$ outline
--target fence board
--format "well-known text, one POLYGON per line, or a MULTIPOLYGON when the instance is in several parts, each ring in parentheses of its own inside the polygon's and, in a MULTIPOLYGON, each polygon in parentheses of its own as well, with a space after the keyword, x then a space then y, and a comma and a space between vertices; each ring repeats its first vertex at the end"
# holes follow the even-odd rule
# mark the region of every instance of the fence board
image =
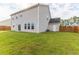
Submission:
POLYGON ((0 30, 11 30, 11 27, 9 26, 0 26, 0 30))
POLYGON ((60 26, 60 31, 63 32, 79 32, 79 26, 60 26))

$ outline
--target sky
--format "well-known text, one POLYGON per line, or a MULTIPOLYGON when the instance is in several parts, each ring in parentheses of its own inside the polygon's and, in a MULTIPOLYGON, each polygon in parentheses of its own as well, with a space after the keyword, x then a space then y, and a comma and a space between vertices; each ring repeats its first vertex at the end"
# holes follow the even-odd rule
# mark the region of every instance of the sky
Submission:
POLYGON ((75 16, 79 16, 79 3, 54 3, 50 5, 50 9, 52 17, 62 17, 60 18, 65 19, 75 16))
POLYGON ((64 19, 74 16, 79 16, 79 3, 56 3, 52 1, 54 0, 49 0, 51 1, 47 0, 43 1, 44 0, 0 0, 0 21, 10 18, 10 15, 13 13, 26 8, 32 5, 39 3, 49 4, 51 14, 52 18, 55 17, 60 17, 64 19), (53 3, 52 4, 52 2, 53 2, 53 3))

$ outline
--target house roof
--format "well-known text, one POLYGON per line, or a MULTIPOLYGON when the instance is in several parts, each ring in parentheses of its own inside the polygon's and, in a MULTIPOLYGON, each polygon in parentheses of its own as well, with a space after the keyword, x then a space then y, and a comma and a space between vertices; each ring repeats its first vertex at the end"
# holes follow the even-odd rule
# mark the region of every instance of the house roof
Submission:
POLYGON ((15 15, 19 13, 23 12, 27 10, 29 10, 36 7, 40 5, 41 6, 47 6, 49 5, 42 4, 38 4, 40 3, 36 4, 32 6, 22 10, 14 13, 12 15, 11 13, 11 17, 13 15, 15 15))
POLYGON ((60 18, 51 18, 49 22, 50 23, 59 23, 60 22, 60 18))

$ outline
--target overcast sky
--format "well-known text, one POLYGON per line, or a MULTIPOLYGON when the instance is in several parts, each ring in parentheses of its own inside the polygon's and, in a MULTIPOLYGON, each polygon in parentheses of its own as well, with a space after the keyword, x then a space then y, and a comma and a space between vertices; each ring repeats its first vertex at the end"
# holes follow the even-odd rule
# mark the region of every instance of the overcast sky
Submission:
MULTIPOLYGON (((32 5, 34 5, 34 4, 38 3, 38 2, 41 3, 41 2, 44 3, 44 1, 43 0, 39 0, 37 1, 37 0, 0 0, 0 21, 3 20, 10 18, 10 14, 11 14, 17 11, 22 10, 22 9, 26 8, 32 5), (43 2, 42 1, 43 1, 43 2)), ((61 17, 61 18, 68 18, 73 16, 79 16, 79 3, 52 3, 53 2, 53 0, 50 1, 51 2, 51 4, 49 4, 50 6, 51 15, 52 17, 61 17)), ((48 4, 47 2, 48 2, 49 0, 47 0, 45 1, 46 3, 45 4, 48 4), (46 1, 48 1, 46 2, 46 1)))

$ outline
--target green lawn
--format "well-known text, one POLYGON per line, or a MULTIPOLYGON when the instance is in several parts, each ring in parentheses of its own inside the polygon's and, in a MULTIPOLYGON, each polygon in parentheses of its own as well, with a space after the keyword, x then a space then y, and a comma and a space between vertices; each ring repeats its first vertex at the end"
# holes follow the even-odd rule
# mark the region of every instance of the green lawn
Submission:
POLYGON ((18 32, 3 31, 1 31, 0 34, 0 52, 1 56, 3 54, 13 54, 11 55, 18 54, 27 54, 31 55, 29 54, 36 55, 40 55, 38 54, 43 55, 48 55, 55 54, 56 55, 61 54, 59 55, 64 54, 79 54, 79 33, 67 32, 50 32, 42 33, 36 34, 38 33, 32 33, 18 32))

